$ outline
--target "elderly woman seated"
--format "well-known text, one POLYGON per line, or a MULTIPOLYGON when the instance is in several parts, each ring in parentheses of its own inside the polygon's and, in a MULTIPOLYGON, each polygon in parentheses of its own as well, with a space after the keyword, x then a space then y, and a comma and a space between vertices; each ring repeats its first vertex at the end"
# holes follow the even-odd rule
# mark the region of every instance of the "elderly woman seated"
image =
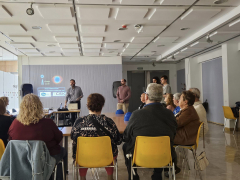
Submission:
MULTIPOLYGON (((73 157, 74 161, 76 159, 77 139, 79 136, 90 137, 106 136, 109 135, 103 132, 100 135, 99 133, 94 125, 95 123, 95 125, 99 124, 103 126, 109 133, 111 140, 112 148, 114 159, 116 159, 118 154, 118 150, 117 145, 120 145, 122 142, 122 137, 119 132, 116 125, 113 120, 109 118, 104 115, 101 115, 101 112, 104 105, 105 101, 104 97, 100 94, 94 93, 96 94, 90 94, 87 99, 87 106, 89 110, 89 115, 77 119, 72 129, 71 134, 71 138, 73 141, 72 148, 73 146, 73 157)), ((86 168, 82 168, 80 169, 79 169, 81 180, 86 180, 86 174, 88 169, 86 168)), ((106 169, 108 176, 108 180, 113 180, 113 169, 112 167, 108 167, 104 169, 106 169)))
MULTIPOLYGON (((200 98, 200 92, 198 88, 192 88, 188 90, 194 93, 193 94, 195 95, 195 101, 193 105, 193 106, 195 109, 200 119, 201 120, 199 121, 204 123, 204 135, 208 132, 208 124, 207 120, 206 111, 202 104, 203 103, 199 100, 200 98)), ((202 136, 203 134, 203 129, 201 129, 200 136, 202 136)))
MULTIPOLYGON (((61 131, 60 131, 52 119, 44 118, 43 107, 39 97, 33 94, 28 94, 24 96, 20 105, 20 109, 19 113, 17 117, 13 122, 9 130, 9 140, 40 140, 45 142, 49 152, 51 156, 55 158, 57 163, 64 158, 65 169, 66 171, 67 159, 67 151, 62 147, 58 144, 62 141, 63 135, 61 131)), ((58 164, 57 179, 59 180, 63 179, 62 175, 62 171, 61 164, 58 164)))
POLYGON ((175 93, 173 96, 173 101, 176 107, 173 112, 175 116, 177 113, 179 113, 180 109, 181 110, 179 105, 179 101, 180 99, 181 93, 175 93))
POLYGON ((195 99, 195 98, 194 94, 190 91, 183 91, 183 92, 180 98, 179 105, 181 109, 181 110, 176 116, 177 123, 178 125, 175 138, 174 140, 174 144, 179 145, 193 145, 196 143, 196 139, 198 131, 198 129, 200 125, 200 123, 198 115, 194 107, 193 106, 195 99))

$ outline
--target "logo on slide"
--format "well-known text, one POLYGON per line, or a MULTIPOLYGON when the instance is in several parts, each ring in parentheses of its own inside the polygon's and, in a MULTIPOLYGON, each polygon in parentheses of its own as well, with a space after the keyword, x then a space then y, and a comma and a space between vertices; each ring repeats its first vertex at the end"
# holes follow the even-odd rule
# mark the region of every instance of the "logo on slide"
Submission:
POLYGON ((40 95, 40 97, 51 97, 51 92, 41 92, 40 95))
POLYGON ((60 76, 54 76, 52 79, 53 83, 56 84, 60 84, 63 80, 64 79, 60 76))

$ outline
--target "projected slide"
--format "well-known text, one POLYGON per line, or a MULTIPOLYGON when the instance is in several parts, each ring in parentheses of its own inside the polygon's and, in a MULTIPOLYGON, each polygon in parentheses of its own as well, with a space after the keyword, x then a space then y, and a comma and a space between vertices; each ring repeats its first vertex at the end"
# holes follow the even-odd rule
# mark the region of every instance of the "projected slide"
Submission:
POLYGON ((58 75, 50 75, 48 74, 47 76, 43 74, 42 74, 40 75, 39 76, 39 82, 36 84, 38 84, 37 91, 38 96, 42 98, 53 97, 57 97, 66 96, 66 90, 63 84, 62 85, 63 80, 62 76, 58 75))

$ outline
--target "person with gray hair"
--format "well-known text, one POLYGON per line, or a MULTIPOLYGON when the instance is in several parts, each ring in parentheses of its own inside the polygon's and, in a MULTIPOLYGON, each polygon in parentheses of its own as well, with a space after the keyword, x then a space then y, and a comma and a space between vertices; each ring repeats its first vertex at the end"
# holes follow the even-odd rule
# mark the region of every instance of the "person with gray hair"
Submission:
MULTIPOLYGON (((200 121, 204 123, 204 136, 208 131, 208 124, 207 120, 206 111, 200 100, 200 90, 197 88, 190 88, 189 91, 190 91, 194 94, 195 98, 195 101, 193 105, 199 117, 200 121)), ((200 136, 203 136, 203 129, 201 129, 200 134, 200 136)))
MULTIPOLYGON (((131 116, 127 126, 123 134, 124 140, 123 150, 125 159, 125 163, 127 167, 129 176, 128 177, 129 180, 131 179, 131 159, 126 158, 126 154, 133 154, 135 144, 135 140, 137 136, 170 136, 172 158, 175 165, 177 164, 176 159, 177 161, 175 149, 173 147, 173 142, 177 127, 177 123, 175 118, 171 110, 164 108, 166 107, 159 102, 162 100, 163 93, 163 89, 161 85, 154 83, 149 84, 145 93, 145 101, 146 105, 142 109, 134 111, 131 116)), ((162 169, 158 168, 155 168, 152 176, 152 180, 162 180, 162 169)), ((133 180, 140 180, 136 170, 135 170, 135 175, 133 176, 133 180)), ((176 165, 176 173, 181 171, 176 165)))
POLYGON ((176 106, 176 107, 173 112, 175 116, 177 114, 178 114, 181 109, 180 110, 179 102, 181 94, 182 93, 175 93, 173 96, 173 101, 176 106))

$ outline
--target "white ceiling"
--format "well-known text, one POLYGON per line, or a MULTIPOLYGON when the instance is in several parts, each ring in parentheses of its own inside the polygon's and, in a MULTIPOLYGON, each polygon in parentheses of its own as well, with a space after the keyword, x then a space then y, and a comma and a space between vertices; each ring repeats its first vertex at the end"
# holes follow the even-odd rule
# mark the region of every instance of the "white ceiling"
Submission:
MULTIPOLYGON (((192 0, 114 0, 76 0, 76 6, 81 44, 84 56, 123 56, 123 61, 128 61, 132 56, 136 55, 136 62, 144 60, 151 61, 155 58, 201 29, 218 18, 226 14, 240 4, 240 0, 230 0, 221 6, 216 6, 212 4, 213 0, 201 0, 181 17, 173 23, 174 20, 178 17, 196 1, 192 0), (143 25, 141 29, 137 29, 133 26, 137 24, 143 25), (123 25, 127 25, 126 30, 117 30, 123 25), (141 49, 155 38, 154 41, 141 51, 141 49), (190 28, 182 32, 181 28, 190 28), (120 42, 113 42, 116 40, 120 40, 120 42), (159 32, 163 33, 158 37, 159 32)), ((32 1, 26 0, 16 0, 9 3, 0 2, 0 31, 12 39, 11 45, 19 49, 29 56, 42 56, 41 52, 46 56, 80 56, 80 47, 77 28, 72 6, 72 2, 67 0, 36 0, 32 1), (35 15, 31 16, 26 14, 26 9, 30 7, 29 2, 34 2, 33 7, 35 11, 35 15), (40 30, 32 29, 33 25, 43 27, 40 30)), ((220 31, 216 35, 212 36, 213 44, 219 41, 223 41, 227 38, 233 37, 239 30, 239 24, 230 28, 225 27, 220 31)), ((211 45, 205 42, 206 38, 202 38, 200 43, 176 55, 176 59, 180 59, 185 57, 189 54, 203 50, 211 45)))

